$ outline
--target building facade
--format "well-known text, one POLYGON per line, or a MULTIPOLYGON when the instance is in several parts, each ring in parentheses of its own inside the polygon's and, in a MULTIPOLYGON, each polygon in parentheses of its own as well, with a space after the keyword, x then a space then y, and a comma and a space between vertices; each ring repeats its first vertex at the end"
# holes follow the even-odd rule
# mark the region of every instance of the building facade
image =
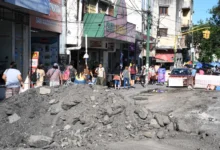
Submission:
POLYGON ((152 12, 152 28, 151 32, 152 36, 156 39, 155 54, 156 62, 159 63, 166 63, 168 67, 169 66, 173 66, 180 67, 183 63, 183 54, 182 56, 183 51, 181 50, 188 48, 185 43, 185 36, 182 36, 181 33, 188 30, 191 26, 192 20, 192 9, 193 1, 191 0, 156 0, 152 2, 153 7, 152 12), (175 44, 176 46, 176 52, 175 49, 175 44), (174 63, 175 60, 175 64, 174 63))
POLYGON ((38 64, 44 64, 47 69, 54 63, 59 61, 60 54, 65 54, 65 39, 62 37, 65 37, 63 30, 65 31, 63 24, 63 19, 65 8, 63 0, 37 0, 39 1, 31 0, 0 0, 0 39, 1 49, 0 64, 1 68, 0 73, 2 74, 4 70, 8 68, 11 61, 15 61, 19 70, 20 70, 25 81, 27 89, 29 85, 28 75, 33 66, 37 67, 38 64), (33 51, 38 53, 37 61, 33 61, 32 57, 33 51))
MULTIPOLYGON (((85 53, 85 37, 87 34, 88 40, 87 44, 89 57, 87 61, 89 66, 91 69, 97 66, 98 63, 102 63, 106 69, 108 73, 112 72, 116 66, 120 65, 122 67, 129 64, 131 61, 135 61, 136 56, 135 49, 135 45, 136 25, 128 20, 132 20, 130 17, 130 12, 128 8, 125 0, 91 0, 87 1, 73 1, 72 3, 77 5, 76 11, 72 13, 71 17, 73 17, 71 21, 72 25, 67 25, 67 51, 71 57, 71 61, 75 61, 75 68, 85 64, 85 60, 83 57, 85 53), (68 38, 69 34, 72 38, 68 38)), ((139 17, 141 20, 141 15, 139 17)), ((67 8, 68 11, 68 5, 67 8)))

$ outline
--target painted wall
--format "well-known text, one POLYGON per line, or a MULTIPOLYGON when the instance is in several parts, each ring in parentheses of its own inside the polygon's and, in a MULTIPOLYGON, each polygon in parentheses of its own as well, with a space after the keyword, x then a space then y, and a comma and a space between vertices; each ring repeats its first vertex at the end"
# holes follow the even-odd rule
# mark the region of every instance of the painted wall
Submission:
POLYGON ((140 11, 142 7, 142 5, 141 0, 125 0, 127 9, 127 21, 136 25, 136 31, 137 31, 141 32, 142 30, 142 18, 141 14, 142 12, 140 11), (136 11, 137 10, 139 11, 136 11))
POLYGON ((181 17, 177 16, 179 10, 177 8, 177 3, 179 3, 175 0, 167 1, 168 2, 167 4, 163 3, 160 3, 163 1, 159 0, 157 0, 154 2, 153 17, 154 21, 152 29, 152 35, 153 37, 157 37, 157 22, 159 17, 160 21, 159 28, 167 28, 168 30, 168 35, 165 37, 161 37, 158 39, 159 41, 157 46, 160 48, 174 48, 174 41, 176 33, 177 33, 180 31, 180 27, 177 28, 177 22, 179 21, 176 19, 181 17), (159 7, 162 6, 168 6, 168 15, 159 15, 159 7))
POLYGON ((62 32, 62 0, 50 0, 50 11, 49 15, 34 16, 33 14, 31 17, 31 27, 44 30, 49 31, 60 33, 62 32))

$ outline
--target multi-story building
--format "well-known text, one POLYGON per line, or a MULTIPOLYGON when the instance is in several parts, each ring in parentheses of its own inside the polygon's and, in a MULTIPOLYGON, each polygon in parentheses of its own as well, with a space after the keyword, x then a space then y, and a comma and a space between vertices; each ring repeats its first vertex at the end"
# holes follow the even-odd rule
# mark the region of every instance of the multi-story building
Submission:
POLYGON ((153 37, 155 37, 156 41, 155 54, 156 62, 159 63, 166 63, 168 67, 169 66, 173 66, 174 65, 174 60, 176 60, 175 63, 176 62, 175 66, 181 66, 182 62, 183 62, 182 51, 180 51, 184 48, 187 48, 185 44, 185 37, 181 36, 181 32, 188 30, 190 28, 192 20, 192 10, 191 10, 193 2, 192 0, 154 0, 152 6, 153 6, 152 13, 152 28, 151 33, 153 37), (177 48, 176 53, 175 50, 175 43, 177 48))
MULTIPOLYGON (((188 31, 189 29, 193 27, 192 18, 193 20, 193 0, 185 0, 182 2, 182 6, 181 21, 181 31, 184 32, 188 31)), ((192 44, 188 43, 186 43, 186 41, 187 33, 186 35, 182 35, 180 40, 179 41, 180 48, 182 49, 183 58, 183 62, 184 61, 186 62, 190 60, 194 60, 195 54, 195 52, 192 44)))
MULTIPOLYGON (((132 8, 131 3, 128 5, 127 1, 123 0, 90 0, 88 1, 80 2, 75 1, 77 4, 79 11, 75 12, 75 16, 79 16, 79 20, 74 19, 70 22, 79 22, 83 21, 83 25, 76 24, 74 25, 79 26, 74 30, 72 27, 73 35, 77 35, 75 42, 72 47, 67 48, 71 54, 71 58, 75 63, 76 67, 85 63, 85 59, 83 57, 85 53, 85 46, 86 48, 85 39, 86 35, 88 38, 88 43, 87 41, 89 59, 88 57, 87 61, 90 68, 96 67, 97 63, 102 63, 108 72, 112 72, 114 68, 118 65, 122 66, 129 65, 130 62, 135 60, 136 56, 135 50, 135 46, 136 24, 134 24, 135 20, 130 18, 133 14, 136 8, 132 8), (133 21, 133 23, 128 21, 129 19, 133 21), (131 8, 133 11, 131 12, 131 8)), ((140 20, 135 22, 140 22, 140 28, 141 26, 141 15, 138 14, 140 20)), ((67 35, 69 34, 67 31, 67 35)))

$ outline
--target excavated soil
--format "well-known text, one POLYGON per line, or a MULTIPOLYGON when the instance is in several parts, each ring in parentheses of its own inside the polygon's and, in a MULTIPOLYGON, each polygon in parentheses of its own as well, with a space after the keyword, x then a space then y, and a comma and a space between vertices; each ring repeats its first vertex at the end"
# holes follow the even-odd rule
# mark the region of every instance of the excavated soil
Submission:
MULTIPOLYGON (((161 149, 166 145, 169 145, 167 149, 171 150, 170 146, 174 146, 173 150, 178 149, 187 149, 192 150, 200 149, 219 150, 219 140, 217 135, 211 134, 199 128, 205 123, 193 116, 189 118, 181 116, 175 115, 174 110, 169 109, 165 102, 163 102, 163 108, 158 102, 158 109, 153 101, 162 98, 166 99, 168 95, 174 94, 174 90, 169 91, 161 90, 146 91, 134 94, 129 91, 116 91, 97 86, 93 88, 86 86, 75 86, 73 85, 68 87, 32 89, 19 95, 0 102, 0 149, 17 150, 39 150, 43 149, 54 150, 70 149, 79 150, 91 150, 124 149, 129 150, 128 145, 136 145, 129 141, 138 142, 142 142, 142 147, 148 147, 150 145, 144 145, 142 141, 147 141, 152 145, 159 144, 155 149, 160 150, 159 145, 162 144, 161 149), (132 95, 130 98, 125 95, 132 95), (152 140, 155 142, 150 142, 152 140)), ((203 115, 208 109, 207 105, 198 104, 194 106, 203 115)), ((137 142, 136 150, 142 149, 137 142)), ((208 101, 213 105, 217 104, 212 100, 208 101)), ((179 109, 176 114, 181 113, 179 109)), ((187 110, 192 108, 187 106, 187 110)), ((192 91, 184 91, 187 93, 192 91)), ((176 93, 180 92, 175 90, 176 93)))

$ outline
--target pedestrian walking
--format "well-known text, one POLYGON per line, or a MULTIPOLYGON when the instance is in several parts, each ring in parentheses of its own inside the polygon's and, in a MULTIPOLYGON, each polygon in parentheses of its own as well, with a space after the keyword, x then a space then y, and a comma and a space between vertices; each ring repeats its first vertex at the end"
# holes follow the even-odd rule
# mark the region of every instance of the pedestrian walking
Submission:
POLYGON ((130 83, 131 87, 134 87, 136 76, 137 72, 138 74, 138 69, 135 63, 133 61, 132 66, 131 65, 129 69, 130 71, 130 79, 131 79, 130 83))
POLYGON ((114 81, 114 85, 115 89, 120 89, 121 83, 121 75, 120 66, 117 66, 114 71, 114 75, 113 79, 114 81))
POLYGON ((21 88, 19 87, 24 88, 24 85, 23 80, 21 74, 21 73, 17 68, 17 66, 15 62, 11 62, 10 67, 9 69, 5 70, 5 72, 3 74, 2 79, 5 81, 6 85, 5 83, 6 89, 5 98, 7 99, 18 94, 19 94, 20 89, 21 88))
POLYGON ((59 67, 57 63, 54 63, 53 67, 52 68, 48 70, 47 74, 46 74, 49 79, 49 85, 52 87, 62 85, 63 83, 61 71, 60 72, 59 67))
POLYGON ((123 81, 123 87, 126 88, 126 84, 128 89, 130 85, 130 84, 129 80, 130 82, 130 75, 129 68, 130 67, 126 66, 122 73, 124 83, 123 81))
POLYGON ((71 79, 71 82, 74 82, 77 71, 74 67, 74 62, 71 62, 69 65, 69 67, 70 75, 69 75, 71 79))
POLYGON ((35 79, 37 79, 35 87, 39 87, 43 86, 45 74, 44 68, 43 64, 39 64, 36 70, 36 74, 37 78, 35 79))
POLYGON ((146 83, 146 79, 145 81, 146 75, 146 66, 142 66, 141 74, 140 78, 140 82, 143 87, 145 87, 146 83))
POLYGON ((84 71, 83 67, 79 67, 81 68, 77 69, 77 71, 75 79, 74 84, 86 84, 86 76, 84 75, 84 71))
POLYGON ((97 70, 95 71, 97 74, 97 83, 95 84, 99 85, 103 85, 102 86, 104 85, 104 81, 106 76, 104 67, 101 65, 103 64, 99 64, 99 67, 95 69, 97 70))

